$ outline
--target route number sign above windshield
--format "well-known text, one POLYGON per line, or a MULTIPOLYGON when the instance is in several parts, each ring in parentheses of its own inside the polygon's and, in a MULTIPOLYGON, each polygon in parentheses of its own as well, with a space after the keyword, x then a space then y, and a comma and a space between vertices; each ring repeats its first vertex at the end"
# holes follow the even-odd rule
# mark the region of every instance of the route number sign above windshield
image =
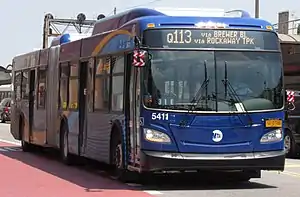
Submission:
POLYGON ((220 29, 216 30, 206 29, 157 29, 155 30, 148 30, 144 32, 145 44, 151 48, 189 48, 187 49, 196 48, 207 48, 238 49, 261 50, 279 50, 280 47, 277 35, 273 32, 267 31, 239 30, 228 30, 220 29))

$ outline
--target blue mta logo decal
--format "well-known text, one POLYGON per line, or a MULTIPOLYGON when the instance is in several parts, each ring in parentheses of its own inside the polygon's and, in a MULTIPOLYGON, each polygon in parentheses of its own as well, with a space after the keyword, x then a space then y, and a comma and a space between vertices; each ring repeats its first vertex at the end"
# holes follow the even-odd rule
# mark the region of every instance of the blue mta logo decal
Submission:
POLYGON ((223 138, 223 133, 219 130, 214 130, 212 133, 212 140, 215 142, 220 142, 223 138))

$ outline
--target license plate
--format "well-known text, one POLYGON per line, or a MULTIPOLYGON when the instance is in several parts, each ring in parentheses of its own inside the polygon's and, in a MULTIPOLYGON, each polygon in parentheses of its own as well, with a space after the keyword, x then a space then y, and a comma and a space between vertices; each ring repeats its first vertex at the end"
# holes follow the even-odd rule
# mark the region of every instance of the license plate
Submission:
POLYGON ((265 123, 265 127, 269 128, 272 127, 282 127, 282 120, 276 119, 269 119, 271 120, 266 120, 265 123))

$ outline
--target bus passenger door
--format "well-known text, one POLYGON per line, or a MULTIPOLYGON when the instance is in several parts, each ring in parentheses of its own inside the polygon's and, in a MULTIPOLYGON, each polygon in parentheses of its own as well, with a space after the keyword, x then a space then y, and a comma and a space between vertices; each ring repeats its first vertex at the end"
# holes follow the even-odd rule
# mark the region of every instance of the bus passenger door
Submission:
POLYGON ((35 97, 35 70, 33 69, 34 70, 30 70, 29 77, 29 141, 31 142, 35 140, 33 138, 32 140, 33 135, 34 123, 34 115, 35 97))
POLYGON ((79 82, 79 103, 78 101, 79 107, 79 127, 78 146, 78 151, 79 155, 83 153, 84 153, 84 139, 86 135, 85 135, 87 131, 87 93, 88 95, 87 86, 87 79, 89 64, 88 62, 82 62, 80 63, 79 82))
POLYGON ((130 135, 131 155, 131 161, 135 164, 139 164, 139 158, 140 138, 140 130, 139 132, 140 124, 140 79, 139 81, 140 75, 140 70, 139 68, 131 67, 130 79, 129 90, 129 101, 130 105, 129 109, 130 119, 129 123, 130 131, 130 135))

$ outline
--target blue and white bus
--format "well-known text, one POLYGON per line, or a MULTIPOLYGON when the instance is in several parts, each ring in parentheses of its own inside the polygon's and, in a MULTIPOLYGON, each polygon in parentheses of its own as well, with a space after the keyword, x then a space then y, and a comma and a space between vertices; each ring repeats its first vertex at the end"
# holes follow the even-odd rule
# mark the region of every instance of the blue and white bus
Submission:
POLYGON ((121 179, 130 178, 132 173, 198 170, 215 170, 240 172, 237 180, 243 181, 261 177, 261 170, 284 171, 285 157, 283 137, 285 93, 283 85, 283 67, 279 39, 270 22, 253 18, 245 11, 225 12, 217 16, 199 15, 187 16, 176 11, 176 16, 169 15, 165 12, 152 9, 138 8, 99 20, 94 27, 92 36, 74 41, 70 40, 67 34, 59 38, 51 47, 15 57, 13 61, 13 79, 14 87, 11 130, 14 137, 21 140, 24 151, 29 151, 33 145, 60 148, 62 160, 67 163, 72 162, 72 155, 78 155, 110 164, 115 167, 115 174, 121 179))

